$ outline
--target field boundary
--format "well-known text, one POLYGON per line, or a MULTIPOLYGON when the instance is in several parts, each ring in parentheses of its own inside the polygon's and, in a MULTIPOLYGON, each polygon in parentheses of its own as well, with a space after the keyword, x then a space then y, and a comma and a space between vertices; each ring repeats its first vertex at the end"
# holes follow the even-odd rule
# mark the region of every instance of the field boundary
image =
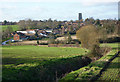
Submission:
POLYGON ((97 61, 89 64, 90 65, 84 66, 86 67, 81 68, 78 70, 72 72, 68 74, 64 77, 61 79, 60 78, 60 82, 67 81, 90 81, 90 82, 94 81, 99 77, 97 76, 101 73, 101 69, 102 71, 104 67, 105 70, 105 66, 109 64, 105 64, 109 61, 111 61, 116 57, 118 56, 116 55, 115 54, 119 51, 115 51, 113 50, 109 52, 108 55, 104 56, 97 61), (109 56, 111 56, 112 54, 112 57, 109 58, 109 56))
POLYGON ((80 47, 80 45, 78 44, 48 44, 48 47, 80 47))
POLYGON ((120 54, 120 51, 117 52, 117 53, 106 62, 104 66, 99 73, 100 74, 98 74, 90 79, 91 82, 92 80, 92 82, 98 79, 102 74, 108 67, 113 60, 120 54))

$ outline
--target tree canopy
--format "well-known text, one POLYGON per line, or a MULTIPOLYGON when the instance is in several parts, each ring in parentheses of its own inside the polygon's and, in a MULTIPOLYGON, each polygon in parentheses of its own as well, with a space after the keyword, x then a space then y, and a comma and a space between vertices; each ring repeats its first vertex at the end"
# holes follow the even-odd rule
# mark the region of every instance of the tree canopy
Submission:
POLYGON ((78 38, 81 42, 82 47, 89 49, 92 49, 94 47, 92 46, 99 45, 98 37, 99 37, 97 30, 94 25, 87 25, 82 27, 76 32, 77 39, 78 38))

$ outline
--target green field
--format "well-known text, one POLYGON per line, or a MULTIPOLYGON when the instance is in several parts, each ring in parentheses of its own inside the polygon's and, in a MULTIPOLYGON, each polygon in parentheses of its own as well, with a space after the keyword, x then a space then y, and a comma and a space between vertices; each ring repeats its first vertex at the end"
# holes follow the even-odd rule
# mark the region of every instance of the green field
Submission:
POLYGON ((116 81, 114 80, 119 81, 120 81, 120 55, 119 53, 118 57, 117 57, 111 62, 106 71, 103 72, 101 76, 98 80, 102 80, 111 81, 109 80, 113 81, 112 80, 116 81))
POLYGON ((34 80, 35 79, 39 79, 40 77, 43 79, 49 78, 48 76, 49 74, 52 79, 52 75, 53 76, 55 75, 50 73, 54 73, 57 69, 58 73, 62 73, 61 71, 62 68, 63 70, 70 67, 71 68, 76 69, 77 65, 79 65, 78 67, 81 65, 79 64, 74 63, 76 62, 80 63, 78 61, 82 62, 81 57, 78 57, 84 55, 85 55, 87 50, 80 48, 66 48, 48 47, 43 47, 27 45, 28 46, 3 46, 2 49, 2 57, 3 71, 2 69, 3 76, 2 74, 3 80, 15 80, 22 79, 26 80, 30 79, 34 80), (47 76, 42 77, 42 76, 43 74, 46 75, 47 76), (65 68, 64 69, 64 64, 67 67, 65 68), (34 73, 36 73, 36 76, 34 76, 34 73), (42 75, 39 75, 40 72, 42 74, 42 75), (20 72, 22 75, 19 75, 20 72), (38 68, 40 69, 38 72, 38 68), (26 76, 27 74, 27 77, 23 77, 26 76), (33 76, 32 78, 30 77, 33 76), (59 69, 60 67, 61 69, 59 69), (41 72, 39 71, 43 71, 41 72), (19 77, 21 76, 21 78, 19 77), (75 65, 72 65, 73 64, 75 65), (31 71, 33 72, 30 72, 31 71))
MULTIPOLYGON (((44 47, 28 45, 22 46, 3 46, 2 49, 2 68, 3 66, 2 75, 2 79, 5 80, 43 80, 53 80, 60 79, 61 75, 67 73, 65 72, 70 72, 67 76, 62 79, 65 80, 74 80, 85 79, 90 77, 99 73, 99 72, 107 61, 109 59, 116 53, 118 47, 118 43, 112 43, 110 44, 106 44, 108 46, 110 46, 114 49, 107 55, 105 56, 100 59, 96 62, 92 63, 87 66, 83 67, 83 64, 85 64, 84 60, 82 59, 82 55, 83 56, 89 52, 88 50, 81 48, 69 48, 51 47, 44 47), (73 70, 73 72, 68 71, 70 70, 73 70), (76 79, 76 75, 78 76, 76 79), (75 70, 78 69, 80 70, 75 70), (79 69, 80 68, 82 69, 79 69)), ((104 44, 101 44, 101 46, 105 46, 106 45, 104 44)))
POLYGON ((65 57, 71 57, 80 55, 84 55, 85 53, 85 49, 79 48, 64 48, 50 47, 45 47, 35 46, 27 45, 25 46, 3 46, 2 49, 3 52, 1 53, 3 54, 2 57, 5 58, 30 58, 42 60, 43 59, 60 58, 65 57))
POLYGON ((19 29, 18 25, 4 25, 0 26, 1 28, 2 26, 2 30, 6 30, 8 26, 11 27, 12 27, 13 31, 15 31, 19 30, 19 29))
MULTIPOLYGON (((109 44, 106 44, 107 46, 111 46, 112 47, 112 51, 109 51, 111 52, 101 58, 95 62, 92 63, 87 66, 83 67, 78 70, 71 72, 64 77, 59 81, 63 81, 61 82, 65 81, 81 81, 82 80, 87 82, 88 80, 92 78, 98 74, 99 74, 99 73, 104 66, 107 61, 112 57, 116 54, 114 53, 117 53, 118 49, 117 51, 118 47, 118 43, 113 43, 109 44)), ((114 65, 110 64, 112 65, 112 68, 114 68, 114 69, 111 70, 112 73, 112 70, 114 71, 114 70, 119 68, 116 66, 114 66, 115 64, 114 62, 114 65), (115 69, 114 67, 116 67, 115 69)), ((108 71, 105 76, 109 78, 110 79, 105 78, 108 80, 109 80, 111 79, 107 76, 110 76, 108 72, 109 72, 111 71, 108 71)), ((119 71, 120 70, 117 70, 115 71, 117 75, 118 75, 119 71)), ((104 77, 104 76, 103 74, 103 78, 102 78, 102 76, 100 80, 106 80, 104 79, 103 79, 104 77)), ((105 44, 100 44, 102 45, 100 46, 105 46, 105 44)), ((116 64, 117 64, 119 63, 115 60, 112 62, 116 61, 116 64)), ((117 79, 118 81, 118 77, 116 77, 117 79)), ((113 77, 114 75, 114 74, 113 72, 113 77)), ((118 59, 117 57, 116 59, 118 59)))

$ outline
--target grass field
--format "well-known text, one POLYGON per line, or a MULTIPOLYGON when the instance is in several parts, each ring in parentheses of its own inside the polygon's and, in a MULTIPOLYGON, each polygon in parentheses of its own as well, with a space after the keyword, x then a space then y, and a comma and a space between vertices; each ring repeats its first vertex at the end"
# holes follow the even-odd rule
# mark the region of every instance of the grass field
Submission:
MULTIPOLYGON (((43 47, 27 45, 25 46, 3 46, 2 49, 2 57, 3 71, 2 69, 3 76, 2 74, 3 80, 9 80, 28 79, 32 79, 32 80, 40 78, 40 76, 41 76, 42 79, 47 77, 48 79, 48 75, 50 75, 49 78, 53 76, 55 74, 50 74, 53 73, 57 70, 58 70, 58 73, 62 73, 61 70, 62 68, 63 70, 70 67, 76 69, 75 66, 77 67, 76 63, 74 62, 83 62, 79 60, 81 60, 81 57, 76 57, 78 56, 85 55, 85 54, 87 50, 80 48, 66 48, 48 47, 43 47), (42 69, 42 75, 38 75, 40 74, 39 73, 42 69), (64 64, 67 67, 65 68, 64 69, 64 64), (34 76, 34 73, 36 73, 36 76, 34 76), (38 72, 38 68, 40 69, 38 72), (43 73, 44 75, 44 77, 42 77, 43 75, 43 73), (23 77, 26 76, 27 74, 27 77, 23 77), (30 77, 33 76, 33 78, 30 77), (44 73, 43 72, 45 72, 45 75, 44 73), (77 58, 74 58, 75 57, 77 58), (75 65, 72 65, 73 64, 75 65), (31 71, 33 72, 30 72, 31 71), (23 75, 20 75, 21 74, 23 75)), ((81 65, 79 64, 77 65, 79 65, 78 67, 81 65)))
MULTIPOLYGON (((82 67, 82 69, 75 71, 74 71, 66 76, 69 76, 64 78, 70 79, 70 78, 74 79, 73 75, 74 77, 77 73, 78 74, 84 70, 84 68, 87 69, 89 69, 89 67, 83 67, 84 66, 81 64, 85 64, 83 61, 82 56, 83 56, 89 52, 89 51, 82 48, 69 48, 51 47, 44 47, 28 45, 24 45, 26 46, 3 46, 2 49, 2 62, 3 66, 2 75, 3 80, 21 80, 19 79, 26 80, 36 80, 41 79, 48 80, 53 78, 53 80, 58 79, 54 77, 59 77, 63 74, 61 73, 66 73, 66 71, 70 72, 69 69, 74 70, 75 70, 82 67)), ((81 76, 87 78, 85 77, 90 77, 86 74, 96 74, 101 70, 104 65, 105 61, 103 60, 107 60, 112 56, 110 55, 115 53, 118 46, 118 44, 117 43, 113 43, 109 44, 106 45, 113 47, 113 51, 108 55, 103 57, 97 62, 94 63, 87 66, 90 66, 90 70, 84 72, 83 75, 79 75, 79 76, 77 79, 78 81, 81 76), (88 72, 92 70, 94 70, 94 72, 88 72)), ((101 44, 101 46, 106 46, 103 44, 101 44)))
POLYGON ((50 47, 43 47, 35 46, 28 45, 24 46, 3 46, 2 49, 3 52, 2 53, 3 58, 9 57, 10 58, 28 58, 43 59, 58 58, 63 57, 67 57, 80 55, 84 55, 85 53, 85 49, 79 48, 64 48, 50 47))
MULTIPOLYGON (((66 81, 82 81, 80 80, 86 81, 86 82, 94 76, 97 76, 95 75, 99 74, 100 70, 104 67, 105 63, 113 56, 115 55, 115 54, 118 50, 117 51, 118 47, 118 43, 112 43, 110 44, 106 44, 107 46, 111 46, 112 47, 112 51, 98 60, 97 61, 92 63, 87 66, 83 67, 78 70, 71 72, 64 77, 60 80, 61 82, 66 81)), ((106 77, 111 75, 108 75, 111 73, 106 73, 105 77, 106 75, 106 77)), ((117 71, 116 69, 116 74, 119 73, 118 69, 117 71)), ((105 44, 101 44, 101 46, 105 46, 105 44)), ((115 66, 116 68, 117 70, 117 66, 115 66)), ((100 78, 103 80, 105 79, 100 78)), ((115 61, 114 59, 113 63, 115 61)), ((117 60, 116 63, 118 63, 117 60)), ((113 66, 112 66, 113 68, 115 67, 113 66)), ((116 76, 117 80, 118 80, 118 79, 116 76)), ((110 79, 111 78, 107 79, 110 80, 110 79)), ((109 70, 108 72, 110 72, 109 70)), ((114 76, 114 73, 113 74, 114 76)))
POLYGON ((18 25, 2 25, 2 30, 6 30, 8 26, 12 27, 13 31, 15 31, 19 30, 19 29, 18 25))

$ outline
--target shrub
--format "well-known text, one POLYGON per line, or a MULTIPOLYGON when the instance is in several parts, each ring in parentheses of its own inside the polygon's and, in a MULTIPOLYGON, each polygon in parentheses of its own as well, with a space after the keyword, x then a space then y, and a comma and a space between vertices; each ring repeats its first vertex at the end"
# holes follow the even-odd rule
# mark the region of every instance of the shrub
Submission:
POLYGON ((37 40, 37 44, 39 45, 39 40, 37 40))

